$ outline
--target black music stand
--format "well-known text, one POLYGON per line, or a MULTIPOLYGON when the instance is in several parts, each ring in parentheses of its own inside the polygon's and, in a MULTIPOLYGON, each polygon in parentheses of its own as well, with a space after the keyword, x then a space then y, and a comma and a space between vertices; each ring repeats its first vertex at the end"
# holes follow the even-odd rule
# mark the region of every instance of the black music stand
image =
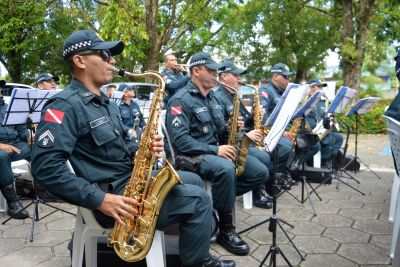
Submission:
POLYGON ((354 162, 350 161, 342 168, 345 169, 348 167, 353 163, 354 165, 354 172, 357 173, 357 160, 361 163, 378 178, 382 179, 379 175, 374 172, 368 165, 359 158, 357 153, 358 141, 358 129, 359 115, 363 115, 369 111, 380 99, 381 98, 373 97, 368 97, 359 100, 346 115, 346 116, 350 116, 354 115, 356 116, 356 120, 355 129, 356 127, 355 136, 355 151, 354 162))
POLYGON ((273 111, 264 126, 265 127, 273 125, 264 141, 264 144, 268 152, 273 151, 273 163, 274 173, 272 176, 273 186, 272 190, 273 204, 272 214, 269 219, 265 220, 237 233, 240 234, 246 232, 254 228, 267 222, 269 222, 269 231, 272 232, 272 243, 269 250, 260 265, 261 267, 270 255, 269 267, 270 266, 276 267, 276 255, 280 254, 288 265, 292 266, 291 264, 283 252, 276 243, 276 238, 277 224, 300 256, 301 260, 305 259, 282 226, 281 222, 286 224, 293 228, 294 226, 278 218, 277 211, 277 195, 279 190, 278 185, 278 170, 277 161, 278 149, 277 145, 279 140, 286 128, 301 100, 305 95, 307 91, 307 86, 290 83, 273 111))
MULTIPOLYGON (((4 119, 3 125, 13 125, 26 124, 28 129, 30 130, 31 136, 33 136, 33 124, 38 123, 40 120, 41 111, 45 103, 49 98, 59 92, 56 91, 52 91, 32 89, 15 88, 12 93, 10 100, 10 104, 8 105, 4 119)), ((25 210, 32 205, 34 206, 32 218, 30 215, 32 222, 30 242, 33 242, 33 238, 35 222, 37 222, 44 218, 49 216, 57 211, 61 211, 75 216, 75 214, 47 203, 40 199, 37 193, 34 178, 32 182, 34 196, 30 204, 29 204, 22 209, 25 210), (53 211, 39 219, 39 214, 38 207, 40 203, 54 209, 53 211)), ((1 223, 3 225, 13 218, 11 217, 1 223)))

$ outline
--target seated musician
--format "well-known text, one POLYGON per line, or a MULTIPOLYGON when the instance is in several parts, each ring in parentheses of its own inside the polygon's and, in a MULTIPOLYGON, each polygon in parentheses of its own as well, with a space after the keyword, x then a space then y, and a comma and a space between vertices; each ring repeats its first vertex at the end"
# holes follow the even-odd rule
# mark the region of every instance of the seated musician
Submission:
MULTIPOLYGON (((73 79, 64 91, 56 95, 45 104, 41 121, 38 127, 32 157, 32 173, 37 181, 49 191, 69 202, 93 210, 103 227, 112 227, 114 223, 123 224, 122 219, 135 220, 134 215, 138 213, 138 202, 133 198, 121 196, 133 170, 132 157, 136 151, 130 151, 126 145, 127 139, 121 121, 121 116, 117 105, 100 92, 100 87, 112 80, 115 61, 114 57, 122 52, 124 46, 121 41, 105 42, 93 30, 83 30, 72 33, 64 42, 63 55, 73 79), (76 174, 70 172, 66 164, 67 159, 71 163, 76 174)), ((201 266, 220 267, 235 266, 234 261, 224 261, 209 255, 212 208, 209 197, 202 187, 200 176, 189 172, 179 172, 179 176, 187 184, 173 186, 161 208, 156 228, 161 230, 173 223, 180 222, 180 256, 183 266, 201 266)), ((156 134, 152 143, 152 153, 159 154, 163 149, 162 137, 156 134)), ((148 151, 140 151, 137 153, 145 153, 148 151)))
POLYGON ((1 124, 3 122, 5 113, 7 106, 5 102, 0 88, 0 189, 7 203, 8 208, 6 213, 14 219, 23 219, 29 217, 28 211, 24 210, 15 190, 14 185, 14 177, 11 166, 11 162, 23 159, 30 160, 31 155, 31 151, 30 147, 27 143, 30 134, 25 125, 7 126, 1 124))
MULTIPOLYGON (((239 83, 241 76, 247 71, 237 67, 232 60, 226 60, 221 63, 222 67, 219 73, 219 78, 222 83, 237 89, 241 86, 239 83)), ((235 92, 232 92, 230 88, 226 88, 221 84, 215 92, 215 96, 221 103, 224 109, 224 118, 227 123, 231 114, 234 106, 234 98, 235 92)), ((254 130, 254 117, 252 113, 251 115, 242 102, 240 102, 240 113, 245 123, 244 131, 254 142, 262 142, 263 133, 258 130, 254 130)), ((265 185, 262 185, 258 188, 253 189, 253 202, 254 206, 268 209, 272 207, 272 197, 265 191, 265 185)), ((248 154, 256 158, 269 169, 271 168, 270 155, 266 152, 261 150, 256 147, 252 146, 249 149, 248 154)))
MULTIPOLYGON (((321 155, 321 163, 322 167, 332 167, 332 160, 338 155, 341 146, 343 142, 343 137, 339 132, 335 132, 331 130, 326 130, 330 132, 320 141, 321 155)), ((326 118, 326 111, 325 100, 321 99, 314 107, 309 113, 306 117, 306 122, 310 129, 314 129, 320 121, 326 118)), ((327 83, 322 83, 317 79, 312 79, 308 81, 310 87, 309 94, 310 95, 314 94, 314 92, 323 90, 321 89, 327 86, 327 83)), ((309 161, 312 158, 308 157, 305 161, 309 161)), ((337 165, 335 164, 334 168, 337 168, 337 165)), ((337 159, 333 161, 337 163, 337 159)))
MULTIPOLYGON (((202 178, 212 182, 212 195, 214 208, 218 213, 220 220, 220 231, 217 236, 217 242, 230 252, 239 255, 247 255, 250 249, 248 245, 236 232, 233 222, 233 216, 232 212, 234 208, 235 196, 241 195, 263 184, 268 179, 268 168, 252 156, 248 156, 243 175, 236 176, 236 167, 234 163, 237 151, 233 146, 227 144, 228 128, 223 116, 223 108, 211 89, 216 86, 217 70, 222 66, 213 61, 209 53, 195 53, 190 61, 189 68, 191 78, 186 86, 177 92, 168 103, 166 118, 166 124, 177 159, 191 163, 189 168, 197 172, 202 178)), ((231 122, 237 123, 239 128, 243 126, 243 121, 231 122)))
POLYGON ((36 74, 35 80, 37 88, 41 90, 56 90, 57 88, 57 82, 59 81, 59 77, 57 76, 53 76, 52 74, 46 73, 36 74))

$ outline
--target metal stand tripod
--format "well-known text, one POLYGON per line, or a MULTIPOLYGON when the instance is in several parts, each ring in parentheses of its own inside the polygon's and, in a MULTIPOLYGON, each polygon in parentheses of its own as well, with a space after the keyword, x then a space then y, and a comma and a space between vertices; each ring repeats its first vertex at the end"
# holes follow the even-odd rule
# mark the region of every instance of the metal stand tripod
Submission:
POLYGON ((277 211, 276 213, 277 207, 277 195, 279 191, 277 177, 277 157, 278 147, 276 147, 273 154, 274 156, 274 174, 272 175, 273 183, 272 189, 273 205, 272 214, 270 218, 241 231, 237 234, 241 234, 255 228, 260 225, 269 222, 268 230, 272 233, 272 243, 270 249, 259 266, 262 266, 269 256, 271 256, 270 260, 269 265, 270 266, 276 267, 276 254, 281 254, 288 266, 292 267, 292 265, 276 243, 276 237, 277 225, 278 225, 299 255, 302 261, 306 260, 305 259, 281 224, 281 222, 289 226, 290 226, 293 230, 294 226, 278 218, 277 211))

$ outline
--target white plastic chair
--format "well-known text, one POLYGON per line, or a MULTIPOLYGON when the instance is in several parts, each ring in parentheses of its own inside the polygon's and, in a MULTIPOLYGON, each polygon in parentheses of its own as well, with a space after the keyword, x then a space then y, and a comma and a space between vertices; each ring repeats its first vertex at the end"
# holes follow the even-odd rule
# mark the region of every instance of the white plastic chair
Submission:
MULTIPOLYGON (((72 267, 82 267, 84 248, 85 250, 85 262, 87 267, 97 267, 97 239, 100 237, 107 237, 111 232, 113 228, 104 228, 98 224, 91 211, 82 207, 78 207, 74 231, 72 259, 72 267)), ((156 230, 151 248, 146 256, 146 263, 148 267, 162 267, 166 266, 165 251, 164 232, 156 230)), ((68 161, 67 165, 72 172, 74 172, 70 163, 68 161)))
MULTIPOLYGON (((23 166, 27 166, 29 170, 30 168, 30 163, 26 160, 22 159, 24 160, 13 161, 11 164, 11 167, 12 169, 23 166)), ((0 212, 6 212, 7 208, 7 203, 4 197, 0 191, 0 212)))
MULTIPOLYGON (((398 174, 395 174, 393 182, 389 214, 389 220, 394 222, 392 239, 390 255, 390 258, 393 259, 393 267, 400 267, 400 196, 399 191, 400 187, 400 183, 398 174)), ((383 116, 388 126, 388 135, 390 140, 391 146, 392 151, 397 170, 400 170, 400 123, 392 118, 383 116)))

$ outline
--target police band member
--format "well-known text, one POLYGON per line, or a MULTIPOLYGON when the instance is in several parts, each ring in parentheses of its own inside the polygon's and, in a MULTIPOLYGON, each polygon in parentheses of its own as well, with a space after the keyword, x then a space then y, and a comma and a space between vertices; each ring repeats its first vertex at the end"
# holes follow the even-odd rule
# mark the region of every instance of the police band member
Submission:
MULTIPOLYGON (((72 33, 64 42, 63 55, 72 76, 72 80, 65 90, 55 96, 46 103, 37 132, 32 158, 32 173, 36 180, 52 193, 71 203, 93 210, 97 218, 103 218, 100 222, 104 227, 112 227, 115 221, 121 224, 123 216, 133 220, 137 210, 138 203, 134 199, 121 196, 132 171, 132 156, 136 151, 129 151, 126 145, 127 140, 121 121, 121 116, 117 105, 100 92, 100 87, 112 80, 115 61, 114 56, 120 54, 124 47, 122 41, 104 42, 93 30, 83 30, 72 33), (76 174, 71 173, 66 166, 67 159, 71 162, 76 174)), ((180 257, 184 266, 235 266, 234 261, 222 261, 209 255, 211 211, 212 207, 208 195, 202 188, 200 177, 190 172, 180 172, 179 175, 186 184, 173 186, 160 212, 156 228, 160 230, 173 223, 180 222, 180 257)), ((161 136, 155 135, 152 150, 158 154, 164 149, 161 136)))
MULTIPOLYGON (((237 67, 232 60, 226 60, 221 63, 222 67, 219 73, 219 77, 220 81, 227 85, 237 89, 241 86, 239 82, 241 78, 241 75, 246 73, 246 70, 237 67)), ((224 118, 226 122, 228 122, 230 115, 233 111, 235 91, 233 93, 230 89, 220 85, 218 89, 215 92, 215 96, 222 104, 224 111, 224 118)), ((244 130, 251 139, 256 142, 262 142, 263 133, 258 130, 254 130, 254 117, 252 113, 251 115, 242 102, 240 102, 240 114, 244 121, 244 130)), ((272 198, 265 190, 265 185, 261 185, 259 188, 253 189, 253 204, 257 207, 268 209, 272 207, 272 198)), ((256 158, 270 170, 271 167, 270 155, 266 152, 259 149, 253 146, 248 149, 248 154, 256 158)))
MULTIPOLYGON (((190 61, 189 68, 191 78, 185 87, 180 90, 172 97, 168 103, 166 118, 166 123, 173 147, 178 157, 189 158, 193 163, 193 168, 202 178, 212 182, 212 195, 214 208, 218 213, 220 220, 220 231, 217 236, 217 242, 230 252, 239 255, 245 255, 249 253, 249 246, 236 232, 233 223, 233 212, 235 196, 241 195, 254 188, 258 187, 265 182, 268 177, 268 168, 252 156, 248 156, 244 172, 241 176, 236 177, 234 161, 236 154, 235 148, 226 144, 228 135, 227 125, 223 116, 223 108, 211 89, 216 85, 217 71, 221 66, 211 59, 210 54, 201 52, 194 54, 190 61)), ((239 121, 238 126, 243 126, 243 121, 239 121)))
POLYGON ((166 104, 171 97, 180 89, 184 87, 187 83, 189 79, 187 75, 187 71, 185 69, 182 65, 178 64, 176 56, 173 54, 166 54, 164 57, 164 64, 165 68, 162 72, 163 77, 164 77, 167 95, 164 100, 166 104))
POLYGON ((7 105, 4 100, 1 89, 0 87, 0 189, 7 203, 7 214, 15 219, 23 219, 29 217, 28 213, 22 206, 14 187, 14 177, 11 166, 11 162, 23 159, 30 160, 31 154, 31 150, 27 142, 30 134, 25 125, 6 126, 1 124, 3 122, 7 105))
MULTIPOLYGON (((338 155, 341 146, 343 142, 343 138, 340 133, 331 131, 327 136, 320 140, 321 158, 321 165, 324 167, 329 167, 332 163, 332 159, 338 155)), ((326 118, 326 109, 325 100, 322 99, 316 103, 316 104, 306 117, 306 122, 310 129, 314 129, 320 121, 326 118)), ((310 87, 309 93, 310 97, 314 92, 323 90, 322 88, 328 85, 325 83, 321 83, 319 79, 310 79, 308 83, 310 87)), ((310 160, 308 157, 306 160, 310 160)))
MULTIPOLYGON (((259 89, 260 100, 261 104, 265 110, 264 121, 270 116, 275 107, 279 101, 284 91, 288 85, 291 77, 294 73, 290 71, 286 65, 282 63, 277 63, 270 68, 271 77, 269 84, 263 84, 259 89)), ((279 141, 278 146, 278 158, 277 165, 279 170, 283 170, 286 166, 290 155, 293 149, 294 136, 288 131, 285 131, 279 141)), ((280 182, 281 188, 285 189, 289 189, 294 183, 290 177, 286 176, 284 180, 283 178, 280 182)))
POLYGON ((59 77, 48 73, 43 73, 36 75, 35 80, 37 88, 41 90, 56 90, 57 86, 57 84, 55 84, 59 81, 59 77))

